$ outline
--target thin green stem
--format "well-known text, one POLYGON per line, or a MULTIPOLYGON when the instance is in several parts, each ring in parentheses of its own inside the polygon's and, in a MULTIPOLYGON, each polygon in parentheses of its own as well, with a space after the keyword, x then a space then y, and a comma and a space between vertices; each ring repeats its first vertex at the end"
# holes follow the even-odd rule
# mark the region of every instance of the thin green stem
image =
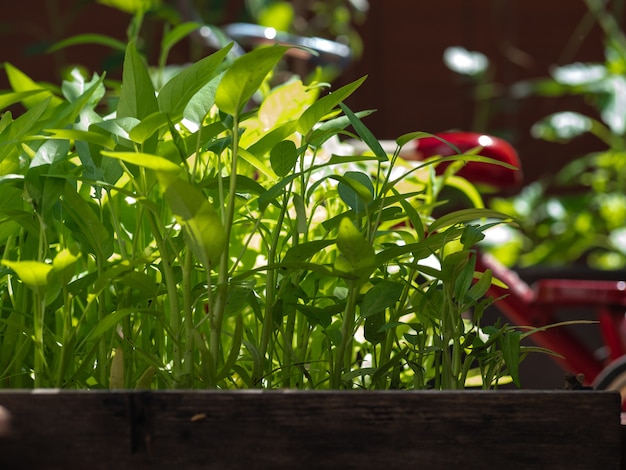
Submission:
MULTIPOLYGON (((220 184, 220 194, 223 222, 225 233, 226 244, 220 259, 218 277, 216 289, 215 302, 209 306, 209 325, 210 329, 209 340, 209 349, 213 364, 209 367, 213 374, 217 373, 221 355, 221 329, 228 293, 230 250, 230 243, 235 210, 237 181, 237 172, 239 137, 239 115, 233 116, 231 161, 230 182, 227 200, 224 199, 223 189, 220 184)), ((215 376, 209 378, 209 387, 215 387, 215 376)), ((218 181, 221 181, 221 171, 218 175, 218 181)))
MULTIPOLYGON (((259 351, 262 358, 266 356, 271 335, 273 328, 273 310, 276 306, 276 269, 268 269, 266 277, 266 289, 265 310, 262 327, 260 348, 259 351)), ((274 265, 276 261, 278 244, 280 239, 281 229, 287 208, 287 197, 286 195, 278 216, 267 258, 270 265, 274 265)))
POLYGON ((39 292, 35 294, 35 301, 33 306, 34 324, 34 342, 35 346, 34 351, 34 384, 35 388, 40 388, 44 386, 45 355, 44 352, 44 340, 43 336, 44 326, 45 298, 43 294, 39 292))
POLYGON ((192 376, 193 370, 193 331, 194 327, 193 322, 193 305, 191 291, 192 287, 191 276, 193 269, 193 257, 191 251, 187 250, 184 255, 184 263, 182 271, 182 283, 183 315, 184 344, 183 363, 183 379, 180 384, 186 387, 191 386, 193 380, 192 376))
POLYGON ((353 342, 353 336, 356 317, 356 308, 360 285, 359 283, 350 283, 347 301, 343 316, 343 320, 341 332, 341 340, 336 352, 332 373, 330 386, 333 390, 341 388, 342 382, 342 376, 344 372, 350 368, 352 353, 352 348, 350 347, 353 342))

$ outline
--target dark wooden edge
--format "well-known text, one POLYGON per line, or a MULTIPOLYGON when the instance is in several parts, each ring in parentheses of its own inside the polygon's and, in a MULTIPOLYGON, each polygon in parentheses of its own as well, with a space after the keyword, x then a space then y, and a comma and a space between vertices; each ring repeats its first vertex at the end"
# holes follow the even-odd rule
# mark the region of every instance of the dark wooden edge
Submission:
POLYGON ((397 468, 419 464, 419 468, 519 468, 620 469, 622 429, 620 425, 620 397, 618 393, 589 391, 409 392, 196 391, 183 392, 165 391, 76 392, 48 390, 31 392, 0 391, 0 404, 11 414, 11 434, 0 439, 0 468, 118 469, 131 468, 298 468, 397 468))

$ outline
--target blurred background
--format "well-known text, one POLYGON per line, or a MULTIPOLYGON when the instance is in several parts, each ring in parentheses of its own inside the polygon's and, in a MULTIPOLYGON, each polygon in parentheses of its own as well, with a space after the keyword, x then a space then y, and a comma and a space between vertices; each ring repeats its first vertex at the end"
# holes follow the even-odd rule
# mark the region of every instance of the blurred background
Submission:
MULTIPOLYGON (((133 8, 143 4, 148 11, 141 28, 141 48, 152 63, 156 64, 160 41, 169 26, 192 20, 219 26, 240 22, 259 24, 306 37, 317 36, 350 46, 353 58, 346 68, 330 70, 326 76, 336 87, 367 75, 364 85, 347 101, 352 110, 377 109, 364 122, 379 139, 392 139, 412 131, 438 132, 453 129, 484 132, 505 138, 517 149, 522 163, 525 187, 512 189, 503 197, 489 197, 490 206, 519 217, 523 228, 493 248, 504 264, 516 267, 528 282, 550 274, 553 268, 561 269, 556 276, 603 279, 622 278, 626 262, 626 43, 622 32, 625 19, 624 0, 447 0, 443 2, 421 2, 413 0, 116 0, 26 0, 4 3, 0 20, 0 63, 10 63, 35 80, 57 85, 76 63, 88 74, 106 71, 108 79, 120 78, 124 51, 102 41, 102 37, 125 42, 133 8), (50 52, 54 43, 84 34, 78 43, 50 52)), ((527 376, 523 382, 527 387, 561 388, 564 374, 546 358, 534 357, 523 364, 527 376)), ((168 63, 184 64, 209 53, 208 48, 193 35, 177 44, 169 54, 168 63)), ((10 88, 5 75, 0 74, 0 91, 10 88)), ((597 343, 601 341, 587 330, 580 333, 597 343)), ((584 318, 588 312, 576 312, 574 316, 584 318)))
MULTIPOLYGON (((523 162, 525 179, 529 182, 556 171, 575 155, 599 149, 601 145, 589 136, 577 140, 575 149, 531 138, 530 129, 535 121, 557 110, 581 110, 586 104, 578 97, 543 99, 532 97, 521 100, 511 97, 507 87, 519 81, 547 75, 551 67, 578 61, 604 61, 602 33, 597 24, 584 26, 587 8, 583 0, 556 0, 548 2, 537 0, 450 0, 438 3, 409 0, 378 1, 366 0, 293 0, 289 2, 262 0, 206 0, 192 2, 207 23, 224 24, 242 21, 270 21, 281 13, 278 4, 289 3, 295 11, 287 25, 294 33, 344 39, 355 51, 355 60, 336 81, 341 84, 368 74, 368 80, 350 102, 354 109, 378 109, 366 122, 378 138, 394 138, 406 132, 421 130, 433 132, 451 129, 487 131, 506 138, 518 149, 523 162), (445 49, 456 46, 484 54, 491 61, 482 88, 476 89, 476 80, 450 70, 443 61, 445 49)), ((99 33, 124 41, 130 15, 95 0, 24 0, 5 3, 0 19, 1 61, 12 63, 34 79, 57 83, 65 69, 76 63, 95 71, 120 72, 122 53, 103 46, 78 45, 50 53, 45 51, 57 41, 79 34, 99 33)), ((144 36, 158 42, 163 18, 175 22, 177 0, 159 2, 161 10, 143 25, 144 36)), ((170 55, 171 61, 183 61, 193 59, 189 46, 181 43, 170 55)), ((1 76, 0 86, 6 89, 6 79, 1 76)))

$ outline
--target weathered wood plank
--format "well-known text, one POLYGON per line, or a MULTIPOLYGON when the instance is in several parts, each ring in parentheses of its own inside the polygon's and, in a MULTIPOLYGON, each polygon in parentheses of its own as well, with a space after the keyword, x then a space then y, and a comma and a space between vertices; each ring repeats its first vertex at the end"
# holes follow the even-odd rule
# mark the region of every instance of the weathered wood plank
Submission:
POLYGON ((416 464, 428 469, 470 468, 619 469, 621 436, 619 395, 611 392, 550 392, 542 391, 456 392, 210 392, 99 392, 21 393, 0 391, 0 404, 12 413, 12 435, 0 440, 0 468, 118 469, 197 468, 397 468, 416 464))

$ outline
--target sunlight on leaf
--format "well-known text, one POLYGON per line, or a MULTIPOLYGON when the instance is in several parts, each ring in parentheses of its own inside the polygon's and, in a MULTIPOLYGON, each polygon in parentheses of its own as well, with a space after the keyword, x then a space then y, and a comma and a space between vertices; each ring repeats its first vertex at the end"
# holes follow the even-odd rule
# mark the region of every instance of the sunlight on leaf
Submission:
POLYGON ((53 265, 35 261, 18 261, 2 260, 2 264, 12 269, 27 286, 36 292, 42 293, 48 285, 49 279, 48 280, 49 275, 53 269, 53 265))

